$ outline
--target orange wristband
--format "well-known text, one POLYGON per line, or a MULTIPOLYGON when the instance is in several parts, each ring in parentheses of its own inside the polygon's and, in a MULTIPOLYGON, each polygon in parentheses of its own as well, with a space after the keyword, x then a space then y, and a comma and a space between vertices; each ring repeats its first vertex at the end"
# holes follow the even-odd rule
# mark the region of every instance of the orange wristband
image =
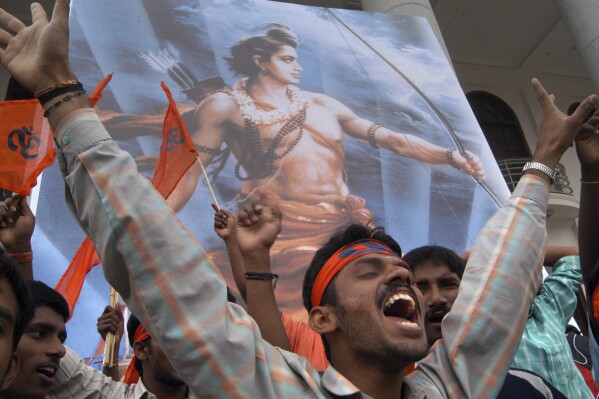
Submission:
POLYGON ((33 259, 33 254, 30 250, 29 252, 17 253, 7 253, 7 256, 12 258, 16 260, 17 262, 22 263, 31 263, 33 259))

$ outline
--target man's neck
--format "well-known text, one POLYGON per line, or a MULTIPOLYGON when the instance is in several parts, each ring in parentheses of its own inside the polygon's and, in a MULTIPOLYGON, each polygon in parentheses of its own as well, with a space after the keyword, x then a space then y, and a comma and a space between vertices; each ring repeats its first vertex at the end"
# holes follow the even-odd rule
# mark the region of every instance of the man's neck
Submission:
POLYGON ((357 362, 355 361, 344 361, 334 362, 333 367, 361 391, 375 399, 392 398, 400 399, 403 386, 404 374, 404 370, 387 372, 382 370, 376 365, 357 362))
POLYGON ((188 388, 185 384, 176 386, 164 384, 164 383, 151 379, 145 380, 144 381, 142 376, 141 380, 148 391, 155 395, 159 399, 186 399, 188 396, 188 388))

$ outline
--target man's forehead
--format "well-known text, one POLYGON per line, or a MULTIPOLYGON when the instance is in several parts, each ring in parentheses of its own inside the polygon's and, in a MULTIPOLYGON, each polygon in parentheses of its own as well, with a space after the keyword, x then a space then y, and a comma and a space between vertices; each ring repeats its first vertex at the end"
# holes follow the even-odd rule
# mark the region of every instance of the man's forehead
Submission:
POLYGON ((367 265, 380 266, 386 265, 388 264, 394 266, 409 268, 408 264, 404 261, 399 256, 395 256, 387 254, 375 253, 370 253, 360 257, 348 263, 347 267, 358 269, 367 265))
POLYGON ((57 329, 65 329, 65 322, 63 316, 49 306, 40 306, 35 309, 33 318, 29 324, 30 326, 36 324, 40 325, 51 326, 57 329))
POLYGON ((455 275, 458 280, 460 279, 457 273, 454 272, 445 262, 440 262, 424 261, 413 267, 413 272, 417 280, 433 278, 442 277, 446 277, 455 275))

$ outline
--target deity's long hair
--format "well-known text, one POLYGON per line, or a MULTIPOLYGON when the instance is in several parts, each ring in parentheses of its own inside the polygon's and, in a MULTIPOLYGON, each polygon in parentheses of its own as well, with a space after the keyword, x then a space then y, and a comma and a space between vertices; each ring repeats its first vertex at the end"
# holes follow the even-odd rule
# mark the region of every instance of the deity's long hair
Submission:
POLYGON ((260 70, 254 61, 254 56, 259 56, 265 63, 269 60, 273 53, 287 45, 297 49, 299 42, 297 36, 288 26, 278 23, 271 23, 258 27, 262 34, 251 36, 244 39, 230 49, 231 53, 231 57, 224 57, 232 71, 237 74, 246 76, 250 78, 254 77, 260 70))

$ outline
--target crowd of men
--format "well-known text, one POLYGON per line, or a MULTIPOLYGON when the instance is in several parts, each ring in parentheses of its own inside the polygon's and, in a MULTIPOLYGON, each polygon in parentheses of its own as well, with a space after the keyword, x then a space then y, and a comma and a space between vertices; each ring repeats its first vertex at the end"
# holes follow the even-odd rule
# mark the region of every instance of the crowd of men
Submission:
POLYGON ((236 305, 219 273, 170 208, 137 169, 134 160, 112 140, 86 99, 68 64, 68 0, 57 0, 50 21, 40 4, 32 4, 33 23, 29 27, 0 9, 0 61, 11 75, 40 99, 56 138, 56 147, 67 190, 66 201, 101 256, 106 279, 122 296, 132 314, 125 329, 121 307, 107 307, 97 322, 100 335, 128 336, 135 358, 123 378, 114 366, 98 373, 65 345, 69 307, 59 293, 33 277, 31 239, 35 220, 25 197, 13 196, 0 205, 0 398, 412 398, 593 398, 594 382, 585 380, 575 363, 565 332, 576 305, 578 288, 584 283, 588 300, 589 343, 586 349, 599 364, 595 289, 599 272, 599 249, 592 241, 598 236, 599 214, 592 209, 599 201, 599 95, 590 95, 570 117, 557 110, 553 99, 536 79, 532 83, 542 110, 536 150, 512 196, 484 227, 470 252, 461 256, 446 248, 428 245, 403 254, 400 245, 379 226, 353 224, 335 234, 319 249, 306 269, 302 298, 308 314, 307 325, 278 311, 269 253, 281 228, 281 212, 275 199, 266 192, 233 215, 215 206, 214 232, 225 241, 235 281, 247 307, 236 305), (546 248, 546 212, 553 171, 562 155, 574 142, 582 170, 578 248, 546 248), (552 273, 542 282, 542 264, 552 265, 552 273))

